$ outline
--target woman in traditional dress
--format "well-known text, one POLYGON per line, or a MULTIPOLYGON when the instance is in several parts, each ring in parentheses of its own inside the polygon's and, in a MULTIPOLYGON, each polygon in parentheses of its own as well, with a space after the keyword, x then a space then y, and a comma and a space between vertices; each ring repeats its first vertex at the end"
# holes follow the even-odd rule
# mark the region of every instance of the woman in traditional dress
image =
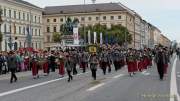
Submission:
POLYGON ((39 78, 38 71, 37 61, 37 57, 34 55, 33 55, 31 63, 32 71, 32 75, 34 79, 39 78))
POLYGON ((134 57, 132 51, 130 49, 129 55, 127 57, 127 62, 128 72, 131 77, 132 77, 132 73, 134 72, 133 67, 134 69, 134 57))
POLYGON ((47 65, 49 65, 48 61, 48 57, 45 57, 45 59, 43 65, 43 72, 45 75, 45 76, 49 75, 49 66, 47 65))
POLYGON ((64 77, 65 72, 64 65, 64 60, 63 53, 60 53, 59 60, 59 75, 61 75, 61 77, 64 77))

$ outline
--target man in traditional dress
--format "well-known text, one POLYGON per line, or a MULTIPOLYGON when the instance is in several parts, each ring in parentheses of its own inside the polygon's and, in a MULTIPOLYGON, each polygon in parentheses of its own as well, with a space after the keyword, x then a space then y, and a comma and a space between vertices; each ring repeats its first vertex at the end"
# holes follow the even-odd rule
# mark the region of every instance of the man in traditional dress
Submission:
POLYGON ((164 71, 165 59, 165 55, 161 46, 157 51, 155 58, 155 62, 156 62, 159 75, 161 81, 162 80, 163 80, 164 75, 164 71))
POLYGON ((89 61, 90 65, 90 67, 92 74, 93 79, 96 80, 96 74, 98 62, 98 58, 96 54, 97 53, 93 53, 90 57, 89 61))
POLYGON ((10 83, 13 83, 13 78, 15 83, 17 80, 17 78, 15 74, 17 67, 16 62, 17 64, 17 59, 14 53, 15 52, 10 51, 8 58, 7 64, 8 62, 8 67, 11 73, 11 76, 10 83))
POLYGON ((73 76, 71 74, 73 68, 72 67, 73 64, 70 56, 67 55, 66 58, 65 66, 68 76, 68 82, 70 82, 70 80, 73 80, 73 76))
POLYGON ((120 54, 118 50, 116 48, 113 54, 113 62, 115 67, 115 71, 117 71, 119 68, 119 59, 120 61, 119 54, 120 54))
POLYGON ((103 74, 106 75, 106 71, 109 61, 108 52, 104 50, 101 54, 100 58, 101 62, 101 69, 103 70, 103 74))

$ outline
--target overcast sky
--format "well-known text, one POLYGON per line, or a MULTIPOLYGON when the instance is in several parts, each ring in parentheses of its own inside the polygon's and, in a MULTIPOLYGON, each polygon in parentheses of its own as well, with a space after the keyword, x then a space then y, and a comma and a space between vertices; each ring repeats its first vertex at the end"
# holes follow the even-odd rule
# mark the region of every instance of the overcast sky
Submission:
MULTIPOLYGON (((177 40, 179 43, 180 37, 180 0, 96 0, 96 3, 103 3, 116 2, 120 2, 131 9, 134 10, 142 16, 142 18, 154 25, 158 27, 162 32, 163 34, 172 40, 177 40)), ((40 7, 51 6, 69 5, 82 4, 84 3, 84 0, 25 0, 36 5, 40 7)), ((92 3, 91 0, 86 0, 87 5, 88 4, 92 3)))

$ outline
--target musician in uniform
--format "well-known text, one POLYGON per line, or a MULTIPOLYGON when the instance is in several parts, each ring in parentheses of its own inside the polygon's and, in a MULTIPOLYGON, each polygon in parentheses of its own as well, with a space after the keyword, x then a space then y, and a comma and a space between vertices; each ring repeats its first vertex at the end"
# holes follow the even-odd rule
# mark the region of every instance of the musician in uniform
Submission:
POLYGON ((92 74, 93 79, 96 80, 96 74, 98 63, 98 58, 96 54, 97 53, 93 53, 90 57, 89 61, 90 65, 90 67, 92 74))

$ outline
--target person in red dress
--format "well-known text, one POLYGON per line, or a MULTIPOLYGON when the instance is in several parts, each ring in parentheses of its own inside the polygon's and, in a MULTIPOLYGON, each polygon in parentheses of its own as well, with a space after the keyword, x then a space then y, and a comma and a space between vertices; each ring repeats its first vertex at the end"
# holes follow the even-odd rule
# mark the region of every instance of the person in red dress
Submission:
POLYGON ((134 50, 133 53, 133 66, 134 64, 133 69, 133 74, 136 74, 134 73, 138 71, 138 64, 137 57, 138 59, 138 54, 136 50, 134 50))
POLYGON ((139 51, 138 56, 139 54, 138 61, 139 59, 138 64, 138 69, 141 73, 142 72, 144 67, 142 66, 144 66, 143 63, 143 58, 142 51, 139 51))
POLYGON ((133 76, 134 68, 133 70, 134 66, 134 58, 132 50, 131 49, 127 57, 127 62, 128 72, 131 77, 133 76))
POLYGON ((39 78, 38 71, 37 60, 36 55, 33 55, 31 63, 32 71, 32 75, 34 79, 39 78))
POLYGON ((48 58, 46 56, 43 64, 43 72, 45 75, 45 76, 49 75, 49 67, 48 58))
POLYGON ((64 58, 61 52, 59 59, 59 75, 61 75, 61 77, 64 77, 65 72, 64 65, 64 58))

